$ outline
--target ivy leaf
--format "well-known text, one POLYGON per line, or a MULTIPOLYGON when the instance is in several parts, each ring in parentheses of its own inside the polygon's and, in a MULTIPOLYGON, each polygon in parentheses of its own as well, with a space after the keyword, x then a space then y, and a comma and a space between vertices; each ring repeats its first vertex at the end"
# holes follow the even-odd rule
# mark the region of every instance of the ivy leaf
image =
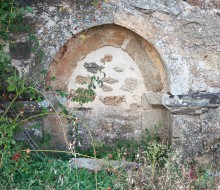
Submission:
POLYGON ((15 12, 11 12, 13 13, 10 13, 10 17, 12 18, 16 18, 17 14, 15 12))
POLYGON ((51 77, 51 81, 53 81, 57 78, 54 76, 53 76, 51 77))
POLYGON ((8 91, 10 92, 15 91, 16 87, 15 85, 9 85, 7 88, 8 91))
POLYGON ((3 52, 4 53, 0 52, 0 61, 3 62, 11 60, 10 59, 10 55, 6 54, 3 52))
POLYGON ((28 13, 33 13, 33 11, 32 7, 28 6, 25 7, 27 8, 25 8, 28 13))
POLYGON ((1 16, 1 20, 4 21, 6 20, 7 15, 6 14, 1 16))
POLYGON ((23 15, 25 11, 25 9, 23 7, 19 9, 19 13, 23 15))
POLYGON ((12 139, 11 144, 15 145, 15 143, 16 143, 14 139, 13 141, 12 139))

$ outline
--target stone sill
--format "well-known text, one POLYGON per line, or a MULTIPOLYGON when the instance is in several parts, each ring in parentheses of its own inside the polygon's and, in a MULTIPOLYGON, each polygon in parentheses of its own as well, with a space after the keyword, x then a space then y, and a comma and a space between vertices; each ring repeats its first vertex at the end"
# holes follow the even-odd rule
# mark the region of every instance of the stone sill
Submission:
POLYGON ((191 93, 193 94, 184 95, 180 95, 174 96, 166 94, 163 94, 162 101, 163 105, 172 113, 174 114, 191 115, 199 115, 205 113, 209 111, 209 109, 217 109, 220 105, 220 93, 191 93))

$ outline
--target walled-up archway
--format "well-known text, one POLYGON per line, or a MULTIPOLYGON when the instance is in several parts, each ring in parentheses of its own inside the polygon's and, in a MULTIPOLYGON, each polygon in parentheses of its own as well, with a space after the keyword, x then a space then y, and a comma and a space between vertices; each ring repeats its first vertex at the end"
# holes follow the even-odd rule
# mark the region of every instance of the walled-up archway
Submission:
MULTIPOLYGON (((160 56, 153 46, 140 36, 125 28, 115 25, 104 25, 91 28, 76 35, 70 39, 59 51, 49 69, 49 74, 57 79, 51 82, 51 86, 55 89, 59 89, 67 91, 73 91, 89 82, 89 77, 94 76, 102 78, 103 74, 106 73, 103 79, 103 86, 95 90, 96 94, 92 103, 84 104, 84 107, 90 108, 90 111, 84 109, 77 110, 77 112, 88 127, 80 128, 79 132, 84 138, 84 142, 88 142, 86 128, 90 129, 93 137, 99 141, 110 140, 117 138, 122 138, 139 137, 145 128, 149 128, 162 123, 167 130, 169 126, 169 112, 162 106, 160 93, 167 90, 166 76, 160 56)), ((77 104, 68 100, 65 104, 67 109, 80 108, 77 104)))

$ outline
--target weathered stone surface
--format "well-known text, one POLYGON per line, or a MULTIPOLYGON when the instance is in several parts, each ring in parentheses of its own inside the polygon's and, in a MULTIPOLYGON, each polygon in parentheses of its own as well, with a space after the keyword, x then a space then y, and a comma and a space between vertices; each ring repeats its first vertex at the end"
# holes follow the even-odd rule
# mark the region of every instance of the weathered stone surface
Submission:
POLYGON ((100 71, 105 67, 97 65, 97 64, 93 62, 91 63, 84 63, 84 67, 85 67, 87 71, 92 73, 95 74, 99 71, 100 71))
POLYGON ((161 126, 161 127, 158 131, 158 132, 161 136, 164 141, 169 142, 170 142, 170 130, 172 130, 170 126, 171 125, 170 114, 167 110, 162 107, 151 110, 144 110, 142 113, 142 128, 143 130, 147 128, 148 129, 151 131, 156 126, 161 126))
POLYGON ((143 111, 142 116, 142 125, 143 129, 146 128, 152 128, 156 125, 160 125, 161 124, 163 125, 165 129, 169 126, 169 116, 166 114, 168 114, 165 109, 161 108, 162 109, 147 110, 143 111))
POLYGON ((141 106, 136 103, 132 103, 131 105, 130 103, 130 109, 132 110, 136 110, 141 107, 141 106))
POLYGON ((82 158, 72 158, 70 161, 71 166, 74 167, 81 168, 85 168, 92 171, 98 171, 107 170, 108 168, 112 168, 110 169, 117 171, 117 169, 122 168, 127 170, 132 168, 134 169, 139 167, 139 165, 135 163, 131 162, 121 161, 108 160, 100 159, 82 158))
POLYGON ((171 14, 178 15, 180 13, 181 9, 180 9, 178 1, 168 0, 157 0, 157 3, 156 1, 142 0, 129 0, 129 4, 130 2, 135 8, 140 9, 146 11, 144 10, 151 11, 156 11, 168 13, 173 13, 171 14))
POLYGON ((54 149, 67 150, 69 145, 68 136, 69 125, 66 118, 64 116, 58 115, 48 115, 43 119, 44 125, 44 126, 43 130, 47 133, 51 135, 51 140, 49 143, 50 148, 54 149))
POLYGON ((114 84, 120 82, 118 80, 110 77, 106 77, 108 78, 104 78, 103 81, 104 82, 108 84, 114 84))
POLYGON ((20 42, 13 44, 10 48, 10 54, 13 60, 14 59, 19 60, 23 60, 30 59, 31 53, 31 46, 32 46, 31 42, 27 42, 29 41, 25 42, 20 42))
POLYGON ((211 154, 215 153, 219 154, 219 146, 220 142, 219 139, 220 121, 219 123, 220 110, 218 109, 216 110, 212 110, 204 114, 196 116, 180 115, 173 115, 172 118, 172 142, 173 146, 183 152, 185 157, 195 156, 199 156, 203 153, 207 153, 211 154))
POLYGON ((35 146, 40 143, 42 139, 43 135, 43 128, 42 130, 43 124, 42 119, 37 119, 39 120, 32 121, 24 124, 20 130, 17 130, 19 131, 15 133, 15 139, 19 141, 23 141, 24 142, 29 143, 30 146, 35 149, 35 148, 39 148, 35 146))
POLYGON ((198 6, 203 9, 214 8, 220 9, 220 1, 218 0, 198 0, 200 1, 196 0, 186 0, 187 2, 194 6, 198 6))
MULTIPOLYGON (((213 139, 214 144, 218 144, 219 140, 218 131, 219 121, 218 110, 219 104, 217 96, 209 97, 199 96, 204 93, 211 94, 219 93, 220 89, 219 79, 220 77, 219 53, 220 49, 220 42, 219 33, 220 29, 219 4, 219 0, 205 0, 197 1, 191 0, 183 1, 161 0, 152 1, 148 0, 112 0, 111 3, 102 3, 100 10, 96 10, 90 3, 86 1, 86 6, 79 7, 81 1, 23 1, 25 5, 30 3, 34 6, 34 16, 28 15, 29 21, 33 25, 36 35, 39 39, 40 47, 45 53, 43 60, 37 61, 20 59, 18 54, 19 60, 13 59, 13 65, 20 70, 26 65, 25 69, 31 73, 31 75, 38 79, 37 75, 32 74, 39 70, 50 67, 50 76, 56 76, 57 81, 52 81, 51 84, 55 89, 67 90, 68 81, 75 68, 78 61, 81 60, 90 53, 105 46, 113 46, 122 49, 132 57, 140 68, 147 91, 157 92, 164 91, 173 94, 164 99, 163 103, 173 114, 172 127, 174 136, 173 141, 176 146, 186 152, 186 155, 192 155, 202 151, 206 141, 208 145, 213 142, 206 139, 213 139), (201 140, 202 135, 208 131, 202 127, 201 134, 198 129, 205 125, 209 126, 210 131, 205 140, 201 140), (82 34, 85 34, 86 40, 81 40, 82 34), (200 95, 195 97, 187 94, 196 94, 200 95), (80 3, 74 7, 75 2, 80 3), (189 144, 192 141, 193 147, 189 144), (28 63, 34 63, 30 66, 28 63), (202 121, 207 124, 201 124, 202 121)), ((120 117, 116 117, 116 121, 113 126, 120 128, 116 134, 109 134, 113 136, 120 134, 122 126, 129 126, 120 117)), ((142 102, 142 108, 146 110, 155 107, 147 102, 142 102)), ((12 36, 17 38, 16 43, 28 40, 16 36, 12 36)), ((146 118, 151 114, 143 114, 146 118)), ((92 117, 93 125, 96 121, 92 117)), ((113 96, 120 96, 119 93, 113 96)), ((110 123, 114 121, 110 118, 110 123)), ((114 83, 115 86, 120 83, 114 83)))
POLYGON ((124 83, 121 88, 122 90, 132 92, 137 88, 137 79, 133 78, 128 78, 126 79, 125 79, 124 83))
POLYGON ((102 97, 101 95, 100 99, 105 105, 116 106, 117 106, 121 103, 126 101, 124 96, 112 96, 102 97))
POLYGON ((102 89, 104 92, 108 92, 113 90, 110 86, 104 85, 103 84, 102 89))
POLYGON ((168 109, 174 114, 182 114, 195 115, 199 115, 205 113, 211 109, 215 109, 219 107, 220 105, 220 93, 199 93, 194 94, 184 95, 175 96, 163 95, 163 105, 168 109))
POLYGON ((106 132, 107 133, 109 133, 113 131, 114 129, 114 124, 111 122, 106 122, 102 124, 100 125, 102 126, 100 126, 102 130, 106 132))
POLYGON ((148 91, 143 95, 145 95, 146 101, 149 103, 147 104, 154 105, 162 105, 162 96, 163 94, 159 92, 156 92, 148 91))
POLYGON ((140 38, 131 38, 127 43, 125 50, 130 55, 132 55, 133 59, 137 61, 138 64, 141 71, 142 75, 144 79, 145 87, 146 85, 147 90, 157 91, 161 91, 163 87, 161 80, 162 80, 162 77, 159 71, 160 69, 163 70, 163 67, 157 67, 160 65, 159 60, 156 61, 156 57, 154 54, 154 61, 150 56, 150 55, 145 53, 147 52, 145 51, 153 53, 153 49, 146 50, 148 45, 149 44, 144 43, 140 38), (155 62, 158 62, 159 65, 158 64, 156 68, 155 62), (148 64, 145 63, 147 62, 148 64))

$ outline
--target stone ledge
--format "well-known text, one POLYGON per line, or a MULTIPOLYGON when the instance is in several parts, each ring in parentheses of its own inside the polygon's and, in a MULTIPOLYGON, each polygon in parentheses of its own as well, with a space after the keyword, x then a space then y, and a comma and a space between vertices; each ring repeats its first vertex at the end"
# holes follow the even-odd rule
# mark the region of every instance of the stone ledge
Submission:
POLYGON ((162 99, 163 93, 159 92, 147 91, 145 94, 146 99, 148 103, 148 104, 153 105, 162 105, 162 99))
POLYGON ((112 168, 116 170, 123 167, 124 168, 127 170, 133 168, 137 168, 140 166, 136 163, 132 162, 121 161, 109 160, 102 159, 84 158, 73 158, 69 161, 70 163, 70 165, 74 167, 74 166, 78 168, 85 168, 92 171, 99 171, 104 170, 110 168, 112 168))
POLYGON ((219 107, 220 105, 220 93, 191 93, 193 94, 183 95, 178 95, 174 96, 166 94, 163 94, 162 101, 163 105, 170 111, 174 114, 193 115, 199 115, 208 112, 209 109, 215 109, 219 107))

